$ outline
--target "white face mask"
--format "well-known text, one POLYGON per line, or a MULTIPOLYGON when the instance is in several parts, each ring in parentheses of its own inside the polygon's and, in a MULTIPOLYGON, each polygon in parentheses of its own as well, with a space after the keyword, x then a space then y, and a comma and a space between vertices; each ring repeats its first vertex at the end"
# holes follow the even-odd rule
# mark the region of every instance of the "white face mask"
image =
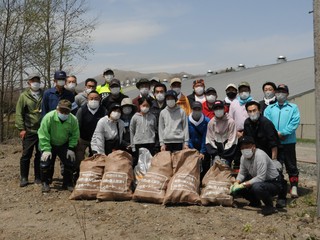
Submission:
POLYGON ((98 108, 100 104, 100 102, 96 100, 89 100, 88 103, 88 107, 93 110, 98 108))
POLYGON ((86 94, 88 94, 92 91, 94 90, 90 88, 86 88, 85 90, 86 94))
POLYGON ((110 88, 110 90, 111 94, 118 95, 120 92, 120 87, 112 87, 114 88, 110 88))
POLYGON ((275 94, 277 99, 279 103, 284 103, 287 99, 287 94, 285 93, 277 93, 275 94))
POLYGON ((166 100, 166 105, 171 108, 173 108, 174 107, 176 103, 175 100, 171 99, 172 100, 166 100))
POLYGON ((139 90, 141 95, 143 96, 147 96, 149 93, 149 89, 147 88, 140 88, 139 90))
POLYGON ((256 113, 250 113, 248 114, 250 119, 253 121, 257 121, 259 119, 260 115, 260 113, 258 112, 256 113))
POLYGON ((250 147, 250 149, 242 149, 241 152, 244 158, 249 159, 253 156, 253 151, 250 147))
POLYGON ((61 86, 61 87, 65 85, 65 80, 57 80, 56 83, 57 86, 61 86))
POLYGON ((197 87, 194 89, 196 94, 199 95, 203 95, 204 89, 204 88, 200 86, 198 87, 197 87))
POLYGON ((110 118, 113 120, 118 120, 120 118, 121 114, 121 113, 116 111, 112 111, 110 115, 110 118))
POLYGON ((264 95, 266 99, 270 99, 274 97, 275 95, 276 94, 272 91, 266 91, 265 90, 264 95))
POLYGON ((181 92, 181 88, 173 88, 171 89, 177 93, 178 96, 181 92))
POLYGON ((62 121, 66 121, 68 119, 69 115, 70 114, 63 114, 59 112, 58 113, 58 118, 62 121))
POLYGON ((66 85, 65 86, 66 89, 71 91, 75 90, 76 84, 74 83, 70 83, 66 85))
POLYGON ((208 95, 207 94, 206 99, 209 103, 214 103, 216 100, 216 96, 214 95, 208 95))
POLYGON ((250 96, 250 93, 248 92, 241 92, 240 94, 239 92, 240 99, 245 100, 250 96))
POLYGON ((37 92, 40 88, 40 83, 38 82, 31 82, 30 85, 31 90, 37 92))
POLYGON ((159 102, 163 102, 165 98, 165 95, 162 93, 158 93, 157 95, 156 93, 156 98, 159 102))
POLYGON ((219 110, 214 110, 214 113, 217 118, 220 118, 224 116, 224 109, 217 109, 219 110))
POLYGON ((112 75, 104 75, 104 77, 107 83, 110 83, 114 76, 112 75))
POLYGON ((125 113, 127 115, 131 113, 132 111, 132 107, 126 106, 125 107, 124 106, 122 110, 124 115, 125 113))
POLYGON ((142 113, 147 113, 149 111, 149 107, 141 107, 140 109, 142 113))

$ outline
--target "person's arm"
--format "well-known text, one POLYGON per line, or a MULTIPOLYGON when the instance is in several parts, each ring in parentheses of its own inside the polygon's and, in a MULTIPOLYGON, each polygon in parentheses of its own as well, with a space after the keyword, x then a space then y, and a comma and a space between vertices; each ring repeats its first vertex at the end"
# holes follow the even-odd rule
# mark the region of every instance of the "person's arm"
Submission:
POLYGON ((251 179, 250 178, 249 182, 252 186, 253 183, 260 182, 264 182, 266 180, 267 170, 267 158, 270 158, 266 155, 268 154, 264 154, 263 156, 259 156, 255 157, 254 161, 258 161, 256 163, 257 170, 256 168, 257 174, 257 175, 251 179))
POLYGON ((184 135, 184 148, 188 148, 189 136, 189 132, 188 121, 186 113, 181 109, 180 111, 182 112, 182 120, 184 135))
POLYGON ((130 144, 133 152, 135 152, 136 148, 135 150, 134 138, 136 131, 136 120, 137 120, 135 116, 137 115, 134 115, 131 120, 130 123, 129 129, 130 133, 130 144))
POLYGON ((68 117, 72 117, 71 126, 72 129, 70 138, 69 139, 69 144, 68 148, 72 150, 74 150, 78 143, 78 142, 80 135, 79 127, 77 119, 72 115, 68 117))
POLYGON ((104 122, 104 118, 103 118, 98 121, 98 122, 92 138, 91 143, 91 147, 93 152, 101 154, 105 154, 105 143, 104 130, 104 126, 102 125, 107 124, 104 122))
POLYGON ((292 134, 294 132, 295 132, 299 125, 300 121, 300 115, 298 107, 296 106, 294 109, 289 121, 284 129, 281 129, 281 131, 279 131, 282 137, 283 136, 284 136, 292 134))
POLYGON ((16 107, 15 121, 15 125, 16 127, 19 131, 19 135, 21 139, 24 139, 26 132, 25 126, 24 123, 25 122, 24 119, 25 114, 24 107, 24 100, 23 95, 21 95, 18 100, 16 107))
POLYGON ((244 162, 244 160, 243 155, 240 160, 240 167, 239 172, 236 178, 236 180, 238 183, 242 183, 249 174, 248 170, 245 165, 244 162))
POLYGON ((51 118, 47 115, 42 119, 40 127, 38 131, 39 145, 40 150, 43 152, 51 152, 51 136, 50 132, 51 126, 51 118))
POLYGON ((41 110, 41 116, 43 117, 47 114, 49 110, 48 101, 48 92, 44 92, 42 101, 41 110))

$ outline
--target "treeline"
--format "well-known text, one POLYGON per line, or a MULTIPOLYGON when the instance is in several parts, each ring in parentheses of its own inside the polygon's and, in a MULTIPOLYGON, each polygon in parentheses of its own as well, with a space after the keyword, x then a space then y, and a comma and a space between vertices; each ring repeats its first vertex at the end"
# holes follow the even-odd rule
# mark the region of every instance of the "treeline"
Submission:
POLYGON ((0 0, 0 142, 7 138, 10 132, 10 124, 13 120, 12 117, 15 110, 15 101, 20 92, 25 86, 25 80, 29 74, 35 73, 40 74, 44 88, 51 87, 51 79, 54 71, 63 69, 68 71, 72 70, 72 64, 76 65, 81 60, 86 59, 86 56, 92 52, 91 44, 91 34, 95 27, 96 19, 90 19, 88 12, 87 0, 0 0))

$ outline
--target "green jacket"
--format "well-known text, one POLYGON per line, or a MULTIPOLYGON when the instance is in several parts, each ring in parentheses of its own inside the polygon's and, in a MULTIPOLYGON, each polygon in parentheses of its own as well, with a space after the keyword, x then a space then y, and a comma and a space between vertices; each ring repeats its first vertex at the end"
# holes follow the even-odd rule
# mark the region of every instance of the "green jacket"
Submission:
POLYGON ((19 98, 16 106, 15 125, 19 131, 26 130, 27 132, 36 133, 40 126, 41 116, 41 105, 43 92, 40 89, 40 94, 39 99, 34 98, 30 89, 28 89, 21 94, 19 98))
POLYGON ((67 120, 62 123, 58 117, 57 110, 53 110, 45 115, 42 120, 41 125, 38 131, 39 142, 39 146, 41 151, 46 151, 51 152, 52 145, 57 146, 61 146, 68 143, 68 149, 74 149, 78 143, 79 135, 79 129, 78 122, 76 118, 73 114, 70 114, 67 120))

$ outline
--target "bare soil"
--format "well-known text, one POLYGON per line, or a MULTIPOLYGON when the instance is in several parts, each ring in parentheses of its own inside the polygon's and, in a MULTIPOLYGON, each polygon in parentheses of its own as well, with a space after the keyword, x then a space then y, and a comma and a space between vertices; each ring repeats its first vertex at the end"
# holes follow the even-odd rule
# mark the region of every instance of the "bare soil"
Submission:
MULTIPOLYGON (((288 207, 271 216, 264 216, 256 209, 248 207, 246 201, 242 199, 237 200, 238 208, 232 208, 217 206, 210 207, 200 206, 175 206, 169 207, 153 204, 137 203, 132 201, 120 202, 72 201, 68 199, 70 192, 61 189, 61 178, 58 163, 56 166, 55 177, 52 191, 47 194, 41 194, 41 186, 32 183, 24 188, 19 188, 19 161, 21 154, 21 142, 16 139, 0 145, 0 160, 1 164, 0 173, 0 239, 129 239, 277 239, 320 239, 319 220, 316 216, 316 165, 303 162, 299 162, 300 174, 300 198, 292 200, 288 194, 288 207)), ((308 144, 301 145, 297 144, 298 160, 315 158, 315 146, 308 144), (300 146, 305 150, 299 155, 300 146)), ((29 180, 33 180, 33 175, 29 180)))

